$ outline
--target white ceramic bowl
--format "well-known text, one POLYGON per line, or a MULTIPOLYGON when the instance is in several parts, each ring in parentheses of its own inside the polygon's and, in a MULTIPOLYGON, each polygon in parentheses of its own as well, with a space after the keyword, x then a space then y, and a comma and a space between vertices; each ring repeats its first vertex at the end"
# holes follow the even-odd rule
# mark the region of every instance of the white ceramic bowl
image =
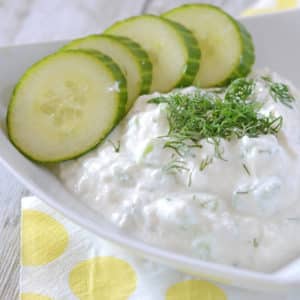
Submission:
MULTIPOLYGON (((93 232, 100 237, 121 245, 137 254, 167 265, 191 274, 228 284, 255 289, 268 290, 283 290, 300 284, 300 252, 299 258, 291 262, 275 272, 269 273, 256 272, 203 261, 153 247, 122 232, 114 226, 103 219, 100 215, 95 213, 65 190, 56 177, 45 168, 30 161, 19 153, 8 140, 5 131, 5 119, 6 107, 13 87, 26 68, 37 60, 59 48, 64 42, 40 44, 4 48, 0 49, 0 119, 2 124, 0 132, 0 159, 2 163, 6 167, 37 196, 75 222, 93 232)), ((256 67, 268 67, 291 80, 296 86, 300 87, 300 9, 276 14, 245 18, 241 20, 252 33, 256 48, 256 67)))

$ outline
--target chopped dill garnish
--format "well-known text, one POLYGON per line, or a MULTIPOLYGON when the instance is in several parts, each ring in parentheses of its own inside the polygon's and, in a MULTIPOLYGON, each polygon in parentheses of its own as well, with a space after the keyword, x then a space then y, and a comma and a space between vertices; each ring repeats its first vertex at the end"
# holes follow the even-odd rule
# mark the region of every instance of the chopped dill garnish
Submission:
POLYGON ((221 140, 219 139, 221 138, 212 137, 214 138, 209 138, 208 137, 207 142, 213 144, 214 148, 215 157, 216 157, 221 160, 226 161, 227 161, 223 156, 224 150, 220 145, 221 140))
MULTIPOLYGON (((245 136, 252 137, 257 137, 261 135, 273 134, 274 135, 278 133, 282 126, 282 116, 276 117, 272 115, 267 116, 259 114, 258 110, 261 108, 262 104, 249 98, 253 92, 255 84, 253 80, 240 78, 233 81, 227 88, 225 92, 224 100, 217 94, 210 91, 200 89, 188 94, 174 93, 151 99, 147 102, 156 104, 167 103, 166 109, 169 126, 169 131, 167 135, 162 137, 165 141, 164 147, 172 149, 182 158, 190 147, 201 147, 201 140, 205 140, 214 144, 215 156, 220 159, 223 159, 223 150, 220 145, 220 140, 224 139, 228 141, 245 136)), ((179 168, 176 164, 175 168, 179 168)))
POLYGON ((253 92, 255 86, 255 82, 253 80, 244 78, 238 78, 231 83, 226 92, 225 96, 225 100, 227 101, 231 101, 235 102, 240 101, 246 101, 253 92))
POLYGON ((209 165, 213 162, 213 157, 211 157, 207 156, 205 159, 201 160, 199 168, 200 171, 202 171, 209 165))
POLYGON ((114 150, 116 153, 120 152, 120 145, 121 147, 120 143, 120 139, 116 144, 109 139, 107 141, 111 144, 114 149, 114 150))
POLYGON ((188 177, 187 186, 190 187, 191 187, 192 183, 192 171, 190 171, 188 177))
POLYGON ((145 157, 154 150, 154 146, 153 143, 148 143, 144 150, 142 154, 142 157, 145 157))
POLYGON ((246 190, 244 191, 236 191, 236 194, 245 194, 243 195, 248 194, 250 193, 250 190, 246 190))
POLYGON ((173 158, 172 160, 167 163, 167 164, 162 167, 162 170, 167 173, 173 173, 177 171, 178 172, 185 171, 189 171, 189 169, 185 166, 185 162, 184 161, 179 159, 173 158))
POLYGON ((246 164, 244 163, 242 164, 244 169, 249 176, 251 176, 251 174, 246 164))
POLYGON ((280 102, 290 108, 292 108, 292 104, 295 100, 294 96, 291 93, 288 86, 285 84, 277 82, 273 82, 271 78, 268 76, 265 76, 261 77, 267 85, 269 89, 269 91, 272 97, 275 102, 280 102))

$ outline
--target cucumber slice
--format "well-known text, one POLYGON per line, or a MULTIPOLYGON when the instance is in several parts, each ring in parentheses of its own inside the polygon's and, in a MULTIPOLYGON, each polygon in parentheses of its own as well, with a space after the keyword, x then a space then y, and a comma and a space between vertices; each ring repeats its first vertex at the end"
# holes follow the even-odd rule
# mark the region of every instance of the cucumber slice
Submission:
POLYGON ((150 89, 152 78, 152 66, 149 58, 146 52, 136 43, 128 38, 108 35, 92 35, 75 40, 63 47, 62 50, 75 49, 92 49, 97 50, 111 57, 119 66, 127 80, 127 84, 128 98, 126 108, 126 112, 130 109, 136 99, 139 95, 148 93, 150 89))
POLYGON ((127 97, 126 81, 120 69, 109 57, 95 51, 71 50, 53 54, 38 62, 27 70, 15 88, 8 107, 7 120, 8 135, 12 143, 25 155, 34 161, 43 162, 57 162, 77 157, 90 150, 100 143, 118 122, 124 114, 127 97))
POLYGON ((255 59, 253 42, 250 35, 243 25, 219 8, 208 4, 187 4, 169 11, 162 16, 182 24, 192 31, 198 40, 202 55, 201 66, 194 82, 195 86, 208 87, 225 85, 235 78, 245 76, 250 72, 255 59))
POLYGON ((200 51, 197 42, 192 33, 181 25, 161 17, 150 15, 144 15, 127 19, 116 23, 106 30, 105 32, 112 35, 117 35, 129 37, 141 45, 149 54, 153 67, 153 75, 151 91, 167 92, 176 87, 181 87, 190 85, 198 71, 200 58, 200 51))

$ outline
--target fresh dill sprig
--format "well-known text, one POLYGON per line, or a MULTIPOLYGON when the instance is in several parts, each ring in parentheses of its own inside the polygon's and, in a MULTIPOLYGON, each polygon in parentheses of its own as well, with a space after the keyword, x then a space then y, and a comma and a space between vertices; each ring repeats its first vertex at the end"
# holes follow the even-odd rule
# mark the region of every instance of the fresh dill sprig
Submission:
POLYGON ((109 139, 107 141, 111 144, 114 149, 114 150, 116 153, 120 152, 120 145, 121 147, 120 143, 120 139, 116 144, 109 139))
POLYGON ((235 138, 241 138, 246 135, 250 137, 257 137, 261 135, 278 133, 282 125, 282 117, 265 116, 258 113, 261 104, 254 101, 244 101, 251 93, 252 82, 238 79, 234 81, 228 88, 223 101, 218 95, 202 90, 196 91, 190 94, 185 94, 175 93, 149 100, 150 103, 158 104, 163 103, 167 103, 167 115, 169 126, 169 131, 165 139, 165 147, 173 149, 178 154, 183 156, 187 148, 194 147, 201 147, 200 141, 204 139, 212 141, 216 145, 215 149, 218 157, 222 158, 222 151, 220 151, 220 139, 231 140, 235 138), (236 99, 233 91, 237 92, 236 99), (248 87, 242 87, 244 83, 248 87))
POLYGON ((182 160, 175 158, 172 159, 172 160, 167 163, 167 164, 162 167, 162 170, 167 173, 172 173, 176 172, 189 171, 189 169, 185 166, 185 162, 182 160))
POLYGON ((213 157, 207 156, 205 159, 201 160, 199 167, 199 170, 202 171, 209 165, 213 162, 213 157))
POLYGON ((292 104, 295 100, 294 96, 291 93, 288 86, 285 84, 277 82, 273 82, 271 78, 268 76, 263 76, 261 77, 267 85, 269 89, 270 94, 275 102, 280 102, 290 108, 292 108, 292 104))
POLYGON ((246 164, 244 163, 242 164, 244 169, 249 176, 251 176, 251 174, 246 164))
POLYGON ((244 191, 237 191, 236 194, 238 194, 245 195, 250 193, 250 190, 246 190, 244 191))
MULTIPOLYGON (((216 91, 213 89, 207 90, 199 89, 191 93, 186 94, 182 93, 173 93, 148 100, 149 103, 160 104, 165 102, 169 129, 168 134, 159 138, 165 139, 164 148, 171 149, 182 158, 191 148, 195 147, 202 148, 201 141, 204 140, 214 145, 214 157, 225 160, 223 156, 224 149, 221 146, 221 139, 229 141, 233 139, 239 139, 245 136, 252 138, 269 134, 276 135, 282 127, 283 120, 281 116, 276 117, 271 114, 268 116, 258 113, 263 104, 254 100, 255 80, 244 78, 238 78, 231 83, 227 88, 223 88, 216 91), (224 94, 224 99, 221 98, 221 93, 224 94)), ((292 100, 287 86, 264 79, 270 86, 270 92, 274 99, 288 105, 292 100)), ((172 160, 166 170, 179 170, 181 171, 185 169, 183 160, 172 160)), ((213 159, 208 158, 200 162, 199 170, 202 171, 211 163, 213 159)), ((250 175, 249 169, 243 165, 246 172, 250 175)))
POLYGON ((213 144, 214 148, 214 156, 219 159, 225 161, 227 160, 223 157, 224 151, 224 149, 220 146, 221 142, 220 138, 216 137, 212 137, 214 138, 209 138, 208 137, 207 142, 213 144))
POLYGON ((188 187, 191 187, 192 183, 192 171, 189 171, 188 179, 187 184, 188 187))
POLYGON ((254 80, 245 78, 238 78, 231 83, 227 89, 224 97, 225 101, 231 101, 235 102, 240 101, 246 101, 254 91, 255 84, 254 80))

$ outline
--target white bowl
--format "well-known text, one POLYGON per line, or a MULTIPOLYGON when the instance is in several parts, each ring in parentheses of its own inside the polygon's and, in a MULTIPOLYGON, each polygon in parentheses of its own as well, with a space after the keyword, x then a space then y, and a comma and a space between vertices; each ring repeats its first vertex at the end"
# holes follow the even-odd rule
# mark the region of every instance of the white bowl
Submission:
MULTIPOLYGON (((30 161, 18 152, 9 141, 5 132, 5 119, 6 107, 13 87, 26 68, 37 60, 59 48, 65 42, 55 42, 57 43, 40 44, 10 47, 0 49, 0 119, 2 124, 0 132, 0 161, 23 183, 36 195, 69 218, 102 238, 109 240, 120 245, 137 254, 194 275, 228 284, 255 289, 268 290, 282 290, 300 285, 300 258, 291 262, 275 272, 269 273, 256 272, 203 261, 151 246, 119 230, 111 224, 105 221, 102 217, 91 210, 67 191, 52 173, 45 168, 30 161)), ((300 10, 240 19, 253 35, 256 48, 256 67, 268 67, 291 80, 296 86, 300 87, 300 10)))

